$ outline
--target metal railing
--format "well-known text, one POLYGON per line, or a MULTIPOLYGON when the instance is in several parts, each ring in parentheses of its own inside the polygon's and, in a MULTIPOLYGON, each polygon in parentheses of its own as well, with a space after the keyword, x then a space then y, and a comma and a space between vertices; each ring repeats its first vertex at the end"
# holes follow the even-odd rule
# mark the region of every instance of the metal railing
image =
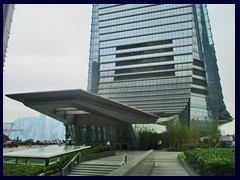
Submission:
POLYGON ((120 166, 125 166, 123 165, 127 164, 127 154, 125 154, 123 158, 122 165, 120 166))
POLYGON ((65 176, 72 170, 74 166, 80 162, 81 158, 81 154, 79 151, 73 158, 66 166, 61 169, 61 176, 65 176))

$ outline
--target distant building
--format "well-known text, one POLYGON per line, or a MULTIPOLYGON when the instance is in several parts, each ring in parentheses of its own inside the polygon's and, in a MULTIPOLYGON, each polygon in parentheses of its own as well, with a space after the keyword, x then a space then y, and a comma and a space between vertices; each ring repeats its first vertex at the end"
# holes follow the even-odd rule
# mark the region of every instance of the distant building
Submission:
MULTIPOLYGON (((10 134, 9 132, 9 137, 12 139, 26 140, 31 138, 31 139, 43 141, 44 140, 46 140, 65 139, 65 129, 64 124, 51 118, 46 118, 46 116, 42 114, 41 113, 39 117, 31 117, 19 118, 14 121, 11 126, 10 128, 9 124, 7 127, 4 123, 4 128, 7 129, 12 129, 10 134)), ((9 131, 4 130, 8 133, 9 131)))
POLYGON ((4 65, 5 59, 7 51, 8 45, 8 41, 10 36, 10 32, 13 16, 15 5, 16 4, 3 4, 3 67, 4 65))

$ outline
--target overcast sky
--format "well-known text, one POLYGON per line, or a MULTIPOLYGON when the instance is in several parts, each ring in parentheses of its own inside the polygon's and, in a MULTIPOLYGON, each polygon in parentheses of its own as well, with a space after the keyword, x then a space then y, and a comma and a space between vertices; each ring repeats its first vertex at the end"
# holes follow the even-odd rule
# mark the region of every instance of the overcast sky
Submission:
MULTIPOLYGON (((38 5, 34 4, 30 5, 24 4, 15 6, 13 21, 11 29, 11 35, 8 44, 8 49, 3 76, 3 122, 12 122, 18 118, 33 116, 39 116, 39 113, 23 105, 23 104, 5 97, 4 94, 19 93, 41 91, 71 89, 87 89, 88 65, 91 24, 91 14, 92 6, 88 4, 72 5, 38 5)), ((208 6, 210 20, 218 63, 220 77, 226 106, 231 115, 235 118, 235 5, 221 4, 212 4, 208 6)), ((235 132, 235 122, 222 126, 226 133, 231 134, 235 132)))

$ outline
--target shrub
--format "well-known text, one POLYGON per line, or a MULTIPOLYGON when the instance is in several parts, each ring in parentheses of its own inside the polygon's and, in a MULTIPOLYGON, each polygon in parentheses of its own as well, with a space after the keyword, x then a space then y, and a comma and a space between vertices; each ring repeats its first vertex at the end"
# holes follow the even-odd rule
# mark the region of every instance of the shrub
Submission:
POLYGON ((195 170, 199 172, 200 175, 207 176, 234 176, 235 174, 235 149, 225 148, 213 148, 209 149, 198 149, 185 151, 184 153, 186 156, 186 160, 195 170))
POLYGON ((110 149, 110 147, 106 146, 95 146, 97 147, 93 147, 89 149, 85 149, 81 151, 81 154, 84 155, 88 154, 99 153, 107 151, 111 150, 110 149))
POLYGON ((186 158, 185 154, 184 153, 180 153, 179 155, 178 153, 178 157, 183 160, 187 159, 186 158))
POLYGON ((37 165, 39 166, 28 165, 22 164, 23 165, 18 165, 4 164, 3 167, 3 175, 6 176, 36 176, 40 173, 44 171, 45 171, 46 167, 44 166, 37 165))

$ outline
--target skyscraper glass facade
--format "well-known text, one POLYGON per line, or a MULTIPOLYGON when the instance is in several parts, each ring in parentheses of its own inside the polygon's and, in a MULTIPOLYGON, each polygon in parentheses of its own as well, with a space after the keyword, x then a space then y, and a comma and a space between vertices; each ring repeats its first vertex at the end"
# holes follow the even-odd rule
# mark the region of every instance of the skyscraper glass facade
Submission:
POLYGON ((222 90, 219 77, 214 47, 206 4, 94 4, 93 9, 89 69, 88 90, 99 95, 114 101, 163 117, 168 117, 173 116, 183 122, 188 123, 193 119, 204 120, 209 117, 211 119, 228 121, 232 118, 226 109, 223 99, 222 90))

